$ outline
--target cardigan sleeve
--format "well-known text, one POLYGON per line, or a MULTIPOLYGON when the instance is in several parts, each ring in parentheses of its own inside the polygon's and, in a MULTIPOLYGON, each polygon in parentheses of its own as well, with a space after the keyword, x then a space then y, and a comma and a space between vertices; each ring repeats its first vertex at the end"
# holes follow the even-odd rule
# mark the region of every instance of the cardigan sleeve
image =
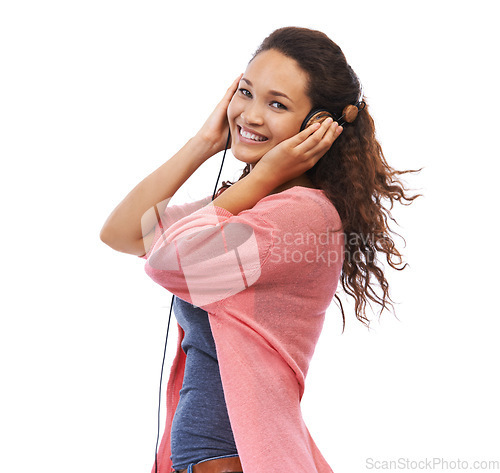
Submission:
POLYGON ((259 279, 262 266, 269 257, 273 239, 273 226, 257 212, 245 211, 235 216, 226 209, 209 204, 181 219, 161 231, 157 229, 158 236, 146 255, 145 271, 152 279, 173 294, 190 303, 209 311, 213 311, 221 301, 248 288, 259 279))
POLYGON ((138 258, 147 259, 158 240, 164 231, 176 222, 198 210, 211 202, 212 198, 210 195, 205 198, 192 202, 176 205, 166 207, 163 212, 154 228, 154 237, 149 249, 145 255, 140 256, 138 258))

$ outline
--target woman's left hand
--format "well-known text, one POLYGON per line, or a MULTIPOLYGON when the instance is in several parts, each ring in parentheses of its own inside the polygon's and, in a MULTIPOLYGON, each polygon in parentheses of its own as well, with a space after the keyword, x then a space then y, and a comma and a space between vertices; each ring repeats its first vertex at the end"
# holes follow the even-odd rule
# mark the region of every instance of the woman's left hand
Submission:
POLYGON ((328 118, 320 124, 316 123, 308 127, 294 136, 280 143, 262 157, 252 169, 252 173, 256 172, 267 181, 273 181, 270 183, 276 187, 301 175, 316 164, 319 160, 330 148, 335 140, 341 133, 343 128, 330 118, 328 118))

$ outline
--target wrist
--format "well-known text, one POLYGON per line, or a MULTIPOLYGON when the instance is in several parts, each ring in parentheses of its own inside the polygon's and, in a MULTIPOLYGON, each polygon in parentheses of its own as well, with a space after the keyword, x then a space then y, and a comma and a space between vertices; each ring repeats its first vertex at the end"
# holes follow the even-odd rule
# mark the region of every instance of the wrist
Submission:
POLYGON ((268 169, 264 166, 253 165, 251 171, 247 177, 252 179, 259 188, 267 195, 269 194, 278 187, 280 183, 276 181, 271 170, 268 169))
POLYGON ((194 145, 205 157, 207 159, 212 156, 224 149, 224 145, 219 142, 215 141, 211 138, 198 133, 194 137, 190 138, 194 145))
POLYGON ((216 153, 213 150, 213 145, 208 141, 197 135, 195 135, 189 139, 187 145, 189 148, 191 156, 199 161, 200 165, 216 153))
POLYGON ((225 209, 234 215, 238 215, 241 211, 253 208, 260 200, 270 194, 274 188, 274 185, 260 173, 256 173, 252 172, 232 185, 228 189, 213 200, 212 204, 225 209))

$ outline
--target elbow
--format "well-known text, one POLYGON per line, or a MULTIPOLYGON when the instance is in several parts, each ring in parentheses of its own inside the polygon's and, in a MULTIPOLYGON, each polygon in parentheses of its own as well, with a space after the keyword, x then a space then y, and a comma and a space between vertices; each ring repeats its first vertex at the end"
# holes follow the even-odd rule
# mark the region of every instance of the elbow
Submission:
POLYGON ((113 230, 113 227, 111 221, 112 216, 110 215, 106 220, 101 228, 99 237, 102 242, 109 246, 112 246, 112 242, 114 238, 115 240, 116 231, 113 230))
POLYGON ((106 225, 104 225, 100 232, 99 236, 101 241, 112 248, 114 247, 113 243, 114 239, 109 229, 106 225))
POLYGON ((123 245, 122 238, 120 238, 120 234, 111 226, 106 222, 101 229, 99 237, 102 242, 113 249, 118 250, 119 247, 123 245))
POLYGON ((144 243, 143 239, 137 240, 132 241, 121 238, 114 232, 105 226, 101 229, 100 236, 100 240, 112 249, 116 251, 137 256, 143 256, 146 252, 144 247, 144 243))

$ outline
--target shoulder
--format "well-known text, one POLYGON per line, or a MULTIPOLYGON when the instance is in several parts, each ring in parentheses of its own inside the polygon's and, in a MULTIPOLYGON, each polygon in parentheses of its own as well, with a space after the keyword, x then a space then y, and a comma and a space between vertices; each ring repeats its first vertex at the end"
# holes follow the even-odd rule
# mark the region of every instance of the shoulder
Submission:
POLYGON ((257 213, 264 219, 275 222, 279 226, 300 226, 313 227, 317 226, 322 227, 326 224, 331 225, 341 225, 341 220, 337 210, 334 205, 328 198, 323 190, 314 188, 310 188, 299 186, 295 186, 281 192, 267 196, 262 199, 255 205, 251 211, 257 213))

